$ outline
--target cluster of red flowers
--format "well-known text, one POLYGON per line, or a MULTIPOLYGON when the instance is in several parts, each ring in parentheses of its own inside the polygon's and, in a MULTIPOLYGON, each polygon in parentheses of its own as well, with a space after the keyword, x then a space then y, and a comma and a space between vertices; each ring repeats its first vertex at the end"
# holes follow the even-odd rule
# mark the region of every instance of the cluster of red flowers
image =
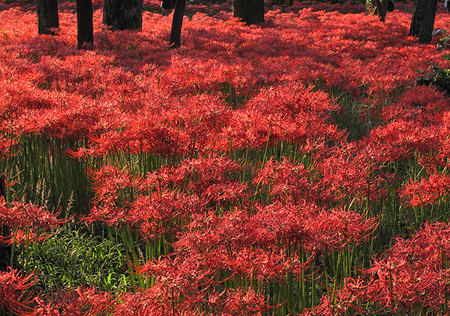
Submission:
MULTIPOLYGON (((154 254, 134 268, 136 275, 145 279, 147 286, 118 296, 93 288, 66 289, 54 297, 37 296, 32 303, 20 294, 33 284, 31 277, 21 277, 16 271, 0 272, 0 307, 36 315, 163 315, 196 315, 201 314, 244 315, 270 313, 273 308, 293 308, 309 292, 308 301, 301 308, 317 304, 316 292, 326 292, 317 307, 304 311, 303 315, 340 315, 352 309, 360 314, 379 310, 440 313, 446 312, 449 274, 448 223, 427 224, 409 239, 400 239, 383 255, 373 257, 371 266, 360 271, 349 262, 350 271, 331 273, 333 256, 341 263, 355 249, 375 240, 379 222, 388 223, 385 199, 400 204, 396 212, 449 201, 450 103, 443 92, 424 86, 413 88, 417 70, 426 70, 431 62, 445 67, 446 62, 434 45, 420 45, 407 35, 411 15, 398 10, 388 15, 386 24, 364 12, 360 6, 297 3, 289 8, 277 7, 267 12, 264 25, 249 27, 231 17, 228 3, 190 5, 198 11, 214 10, 214 17, 199 12, 184 21, 182 49, 167 50, 171 18, 149 11, 144 12, 142 32, 113 32, 101 29, 102 9, 94 12, 95 46, 91 52, 76 50, 76 20, 72 4, 64 4, 58 36, 36 36, 35 14, 12 8, 0 15, 0 132, 0 166, 24 168, 21 150, 33 145, 28 137, 37 134, 62 146, 69 157, 86 161, 94 195, 89 213, 81 218, 88 223, 98 222, 135 233, 148 244, 170 240, 169 251, 154 254), (374 127, 358 140, 348 141, 348 132, 335 122, 351 110, 339 104, 344 98, 362 107, 352 123, 362 126, 369 121, 374 127), (335 9, 355 12, 344 16, 335 9), (329 287, 340 278, 345 282, 329 287), (34 311, 24 311, 30 303, 34 311)), ((4 244, 41 240, 65 222, 42 206, 0 198, 0 224, 12 227, 13 235, 0 238, 4 244)), ((57 155, 49 157, 51 171, 66 170, 56 162, 57 155)), ((445 15, 437 13, 436 28, 448 27, 445 15)), ((146 1, 150 9, 158 10, 159 1, 146 1)), ((33 179, 40 175, 32 170, 33 179)))
POLYGON ((29 288, 32 287, 35 281, 33 275, 26 276, 22 276, 22 274, 17 271, 12 269, 8 269, 8 271, 0 271, 0 310, 6 308, 10 310, 18 313, 22 312, 27 309, 27 304, 31 302, 28 297, 24 297, 24 295, 29 288))
MULTIPOLYGON (((370 268, 363 271, 363 275, 357 279, 349 278, 345 280, 344 287, 332 296, 323 296, 321 304, 313 310, 313 315, 345 315, 351 308, 361 314, 372 314, 374 310, 388 310, 392 312, 402 311, 409 314, 417 310, 436 315, 447 315, 448 305, 450 262, 450 252, 449 243, 450 231, 449 224, 439 223, 427 224, 410 239, 397 239, 393 247, 380 258, 375 257, 370 268), (372 307, 376 305, 375 309, 369 310, 368 306, 372 307)), ((307 310, 302 315, 311 315, 311 310, 307 310)))
POLYGON ((8 245, 14 243, 12 242, 19 243, 32 242, 37 240, 41 241, 48 237, 45 233, 50 230, 53 230, 59 227, 69 220, 58 219, 59 213, 53 214, 43 207, 30 203, 25 204, 25 203, 14 201, 11 207, 8 206, 3 196, 0 196, 0 223, 9 227, 13 227, 14 231, 10 233, 10 236, 6 236, 0 235, 0 243, 8 245))

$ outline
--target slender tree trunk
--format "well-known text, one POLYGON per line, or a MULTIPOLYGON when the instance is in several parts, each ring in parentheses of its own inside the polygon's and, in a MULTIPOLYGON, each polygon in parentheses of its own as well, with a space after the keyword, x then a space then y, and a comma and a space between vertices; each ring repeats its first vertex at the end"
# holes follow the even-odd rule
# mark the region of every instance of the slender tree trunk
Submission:
POLYGON ((434 27, 435 18, 437 7, 437 0, 415 0, 412 19, 409 34, 410 36, 419 37, 419 43, 430 43, 432 39, 432 34, 434 27))
POLYGON ((53 28, 59 28, 59 24, 58 7, 57 0, 37 0, 36 5, 37 14, 38 18, 38 34, 55 35, 56 33, 50 30, 53 28))
POLYGON ((170 38, 170 47, 173 48, 179 48, 181 44, 181 36, 182 24, 185 11, 186 4, 186 0, 177 0, 176 3, 174 12, 173 16, 171 33, 170 38))
POLYGON ((77 32, 78 48, 91 49, 93 48, 94 39, 93 36, 93 15, 92 0, 77 0, 77 32))
MULTIPOLYGON (((0 271, 6 271, 10 263, 12 248, 11 246, 7 246, 0 243, 0 271)), ((6 200, 6 195, 5 176, 3 173, 0 173, 0 197, 3 196, 6 200)), ((0 223, 0 235, 5 237, 10 235, 10 231, 8 227, 0 223)))
POLYGON ((143 0, 104 0, 103 7, 103 24, 109 27, 113 30, 138 30, 142 29, 142 20, 143 0))
MULTIPOLYGON (((390 1, 391 0, 371 0, 371 3, 372 9, 376 9, 375 10, 374 14, 378 15, 380 17, 380 21, 383 22, 385 22, 386 15, 389 7, 390 1)), ((390 10, 393 11, 393 10, 394 9, 390 10)))
POLYGON ((237 17, 247 24, 255 24, 264 23, 264 0, 233 0, 233 13, 234 17, 237 17))

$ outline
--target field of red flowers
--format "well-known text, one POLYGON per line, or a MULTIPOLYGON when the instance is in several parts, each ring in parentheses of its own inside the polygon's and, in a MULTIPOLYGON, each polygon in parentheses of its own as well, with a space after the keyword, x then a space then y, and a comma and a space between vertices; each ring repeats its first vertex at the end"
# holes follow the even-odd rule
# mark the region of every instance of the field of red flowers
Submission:
MULTIPOLYGON (((7 196, 0 199, 0 224, 4 227, 0 242, 12 250, 7 271, 0 271, 0 314, 50 315, 450 315, 450 201, 450 103, 444 92, 425 86, 415 86, 415 78, 449 67, 443 43, 444 32, 438 32, 427 46, 408 36, 412 5, 400 2, 384 23, 366 11, 365 4, 296 2, 290 8, 268 1, 264 25, 247 26, 232 17, 230 2, 203 4, 196 2, 188 3, 180 49, 168 49, 171 16, 161 16, 158 0, 145 0, 142 32, 112 31, 102 28, 101 1, 94 1, 94 50, 77 50, 75 2, 60 3, 60 28, 55 36, 38 36, 34 1, 0 2, 0 170, 6 174, 7 196)), ((435 25, 436 30, 447 30, 450 17, 440 2, 435 25)))

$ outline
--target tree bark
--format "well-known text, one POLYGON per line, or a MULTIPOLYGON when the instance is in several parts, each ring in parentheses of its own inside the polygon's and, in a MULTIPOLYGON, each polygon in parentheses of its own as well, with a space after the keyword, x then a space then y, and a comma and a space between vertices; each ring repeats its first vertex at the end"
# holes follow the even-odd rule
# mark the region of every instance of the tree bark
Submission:
POLYGON ((84 48, 85 49, 92 49, 94 41, 93 32, 93 15, 92 0, 77 0, 77 34, 78 48, 80 49, 84 48))
POLYGON ((118 30, 142 30, 142 20, 143 0, 104 0, 103 7, 103 24, 112 29, 113 31, 118 30))
POLYGON ((58 7, 57 0, 37 0, 36 5, 37 14, 38 18, 38 34, 53 35, 57 34, 53 31, 51 31, 51 28, 59 28, 59 24, 58 7))
POLYGON ((182 24, 185 11, 186 1, 187 0, 177 0, 176 3, 172 22, 172 26, 170 38, 170 47, 173 48, 179 48, 181 45, 181 36, 182 24))
POLYGON ((374 11, 373 13, 379 16, 381 22, 385 22, 387 11, 392 11, 396 8, 395 7, 394 3, 390 0, 371 0, 371 6, 374 11))
POLYGON ((432 34, 434 27, 435 18, 437 7, 437 0, 415 0, 415 1, 409 34, 409 36, 419 37, 419 43, 423 44, 431 42, 432 38, 432 34))
POLYGON ((262 23, 264 23, 264 0, 233 0, 233 16, 239 18, 247 24, 252 25, 262 23))

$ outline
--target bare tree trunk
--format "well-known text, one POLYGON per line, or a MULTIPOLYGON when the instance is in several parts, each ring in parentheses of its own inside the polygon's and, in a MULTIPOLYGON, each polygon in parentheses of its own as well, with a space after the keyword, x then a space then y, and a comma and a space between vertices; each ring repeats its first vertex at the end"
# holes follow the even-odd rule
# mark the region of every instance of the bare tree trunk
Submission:
POLYGON ((233 13, 234 17, 238 17, 244 22, 249 25, 254 24, 264 23, 264 0, 233 0, 233 13))
POLYGON ((38 18, 38 34, 53 35, 57 34, 51 30, 51 28, 59 28, 59 24, 58 7, 57 0, 37 0, 36 5, 37 14, 38 18))
POLYGON ((409 34, 409 36, 419 37, 419 43, 430 43, 432 39, 432 34, 434 27, 435 18, 437 7, 437 0, 415 0, 412 19, 409 34))
POLYGON ((94 41, 93 34, 93 15, 92 0, 77 0, 77 32, 78 49, 92 49, 94 41))
POLYGON ((391 0, 371 0, 371 3, 372 9, 376 10, 373 13, 379 16, 381 22, 385 22, 386 15, 388 10, 391 11, 395 10, 394 9, 394 5, 392 1, 391 3, 391 0), (392 8, 389 10, 389 8, 391 4, 392 8))
POLYGON ((143 0, 104 0, 103 5, 103 24, 109 27, 113 30, 138 30, 142 29, 142 20, 143 0))
POLYGON ((172 26, 170 40, 170 47, 173 48, 179 48, 181 44, 181 36, 182 24, 185 11, 186 1, 187 0, 177 0, 176 3, 172 22, 172 26))

